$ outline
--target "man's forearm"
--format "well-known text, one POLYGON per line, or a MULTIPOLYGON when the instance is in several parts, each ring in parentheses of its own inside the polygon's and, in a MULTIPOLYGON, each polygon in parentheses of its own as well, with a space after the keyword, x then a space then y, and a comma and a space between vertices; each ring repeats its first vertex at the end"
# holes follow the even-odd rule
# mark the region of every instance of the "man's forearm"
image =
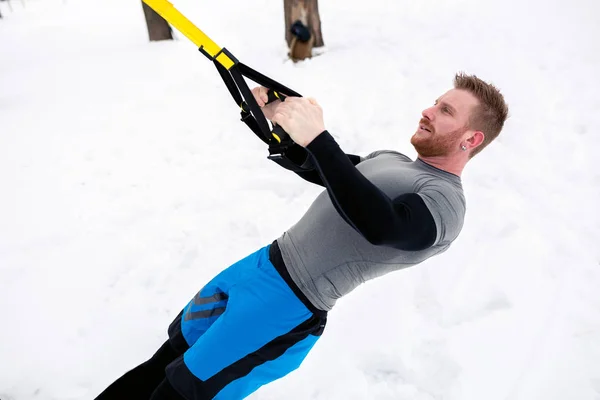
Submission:
MULTIPOLYGON (((299 176, 309 182, 325 187, 325 185, 318 170, 314 169, 316 170, 295 172, 299 176)), ((350 161, 354 166, 361 162, 361 157, 357 155, 351 154, 346 154, 350 161)))

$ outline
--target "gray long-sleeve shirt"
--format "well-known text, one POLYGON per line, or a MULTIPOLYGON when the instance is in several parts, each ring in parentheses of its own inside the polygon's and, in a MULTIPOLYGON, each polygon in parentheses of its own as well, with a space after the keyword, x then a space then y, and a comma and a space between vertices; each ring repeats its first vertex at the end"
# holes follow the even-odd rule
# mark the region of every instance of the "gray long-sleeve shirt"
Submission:
MULTIPOLYGON (((392 151, 379 151, 362 158, 355 168, 390 199, 397 199, 408 194, 417 194, 430 212, 435 224, 435 239, 420 248, 412 249, 391 243, 375 244, 356 229, 341 213, 339 204, 333 205, 329 186, 315 200, 301 219, 277 239, 284 262, 294 283, 317 309, 329 311, 338 299, 368 280, 420 263, 433 256, 445 252, 461 231, 466 210, 466 204, 460 177, 432 166, 419 159, 413 160, 403 154, 392 151)), ((369 210, 359 210, 362 219, 369 210)), ((324 171, 319 169, 325 181, 324 171)), ((316 156, 317 164, 320 156, 316 156)))

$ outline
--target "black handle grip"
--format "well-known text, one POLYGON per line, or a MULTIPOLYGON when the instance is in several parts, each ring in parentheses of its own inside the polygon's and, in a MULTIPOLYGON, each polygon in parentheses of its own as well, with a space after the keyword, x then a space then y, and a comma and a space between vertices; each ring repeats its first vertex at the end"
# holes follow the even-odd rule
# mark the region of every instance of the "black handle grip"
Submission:
MULTIPOLYGON (((271 132, 272 137, 278 144, 282 144, 284 145, 292 141, 286 131, 280 126, 275 124, 271 132)), ((286 96, 270 88, 267 93, 268 97, 267 105, 273 102, 278 100, 285 101, 286 96)))
POLYGON ((269 89, 267 94, 268 96, 268 100, 266 104, 269 104, 275 101, 279 100, 284 101, 286 97, 286 96, 278 92, 271 89, 269 89))
POLYGON ((292 141, 290 137, 284 129, 279 125, 274 124, 273 128, 271 132, 272 137, 276 140, 278 144, 286 145, 287 144, 291 144, 292 141))

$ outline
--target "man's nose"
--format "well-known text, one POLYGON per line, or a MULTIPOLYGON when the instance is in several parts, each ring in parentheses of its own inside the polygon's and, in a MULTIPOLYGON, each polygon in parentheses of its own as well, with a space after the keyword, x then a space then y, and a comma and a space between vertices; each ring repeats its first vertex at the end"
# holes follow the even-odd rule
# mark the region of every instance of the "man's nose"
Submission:
POLYGON ((426 119, 433 121, 434 115, 432 107, 431 107, 424 110, 423 109, 422 116, 426 119))

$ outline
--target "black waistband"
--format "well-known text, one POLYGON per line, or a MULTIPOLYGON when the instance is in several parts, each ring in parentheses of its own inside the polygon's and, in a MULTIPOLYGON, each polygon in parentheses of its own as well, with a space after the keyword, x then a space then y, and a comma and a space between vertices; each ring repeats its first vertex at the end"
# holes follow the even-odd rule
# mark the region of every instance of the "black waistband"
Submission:
POLYGON ((292 279, 283 260, 280 249, 276 239, 271 245, 269 249, 269 259, 283 279, 288 285, 294 293, 312 313, 322 318, 326 318, 328 312, 316 308, 301 291, 292 279))

